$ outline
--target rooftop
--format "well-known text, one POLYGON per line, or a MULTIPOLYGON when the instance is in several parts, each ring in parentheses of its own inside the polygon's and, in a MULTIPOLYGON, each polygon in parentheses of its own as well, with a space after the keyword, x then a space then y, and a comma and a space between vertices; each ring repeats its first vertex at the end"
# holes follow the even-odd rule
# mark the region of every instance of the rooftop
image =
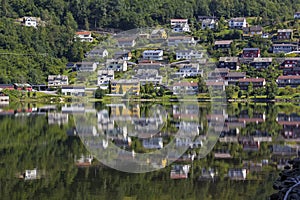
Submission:
POLYGON ((220 41, 215 41, 214 45, 229 45, 234 41, 230 40, 218 40, 220 41))
POLYGON ((238 57, 220 57, 219 60, 219 62, 238 62, 238 57))
POLYGON ((239 79, 239 82, 263 82, 266 80, 263 78, 243 78, 239 79))
POLYGON ((269 58, 254 58, 253 62, 272 62, 272 58, 271 57, 269 58))
POLYGON ((291 29, 278 29, 277 33, 278 31, 278 33, 285 32, 293 32, 293 30, 291 29))
POLYGON ((290 80, 295 79, 293 80, 297 79, 296 80, 299 79, 300 79, 300 76, 298 75, 293 75, 291 76, 280 76, 279 75, 278 80, 290 80))

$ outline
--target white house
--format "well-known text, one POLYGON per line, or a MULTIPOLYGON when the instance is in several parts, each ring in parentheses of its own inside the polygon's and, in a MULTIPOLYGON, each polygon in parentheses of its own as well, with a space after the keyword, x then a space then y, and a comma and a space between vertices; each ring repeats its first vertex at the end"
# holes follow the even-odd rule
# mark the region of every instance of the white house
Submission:
POLYGON ((110 81, 114 79, 114 70, 98 70, 98 87, 99 85, 101 89, 107 89, 110 81))
POLYGON ((147 69, 138 69, 136 74, 131 78, 134 79, 138 79, 141 85, 145 85, 147 83, 152 83, 154 85, 161 84, 163 79, 162 76, 159 76, 159 71, 156 69, 149 69, 145 68, 147 69))
POLYGON ((62 86, 62 91, 61 91, 63 95, 81 96, 84 96, 85 94, 85 87, 83 86, 62 86))
POLYGON ((162 138, 147 138, 149 139, 144 139, 143 142, 143 147, 146 149, 162 149, 163 147, 163 142, 162 138))
POLYGON ((148 60, 163 60, 163 50, 145 50, 143 53, 143 59, 148 60))
POLYGON ((25 170, 24 176, 24 180, 32 180, 40 178, 38 176, 38 174, 37 169, 32 169, 34 170, 25 170))
POLYGON ((184 78, 187 77, 195 77, 199 75, 203 75, 203 70, 199 70, 199 64, 191 64, 187 65, 184 65, 180 66, 179 70, 174 74, 178 77, 184 78))
POLYGON ((246 18, 233 18, 231 19, 230 19, 228 23, 229 23, 229 28, 236 29, 241 29, 245 27, 247 27, 247 25, 246 18))
POLYGON ((296 12, 294 15, 294 19, 300 19, 300 12, 296 12))
POLYGON ((106 68, 107 70, 120 71, 120 72, 123 71, 127 71, 127 62, 126 60, 118 59, 108 59, 106 62, 106 68))
POLYGON ((176 60, 183 59, 201 59, 203 56, 203 54, 198 52, 199 51, 189 50, 180 50, 176 51, 176 60))
POLYGON ((196 44, 196 40, 195 42, 194 37, 190 36, 172 36, 168 38, 167 43, 168 41, 168 46, 177 46, 181 44, 184 45, 194 45, 196 44))
POLYGON ((64 75, 49 75, 48 78, 48 85, 49 87, 53 86, 57 86, 68 85, 68 76, 64 75))
POLYGON ((85 62, 79 62, 74 65, 76 65, 76 69, 79 71, 84 72, 93 72, 97 69, 97 65, 99 65, 95 62, 87 62, 83 61, 85 62))
POLYGON ((202 28, 203 29, 207 29, 205 28, 210 29, 215 29, 217 24, 217 22, 213 19, 206 19, 202 21, 201 29, 202 28))
POLYGON ((121 37, 123 38, 117 38, 118 46, 118 47, 122 48, 127 47, 134 47, 136 44, 135 38, 133 37, 125 38, 121 37))
POLYGON ((84 42, 93 42, 93 37, 91 36, 91 32, 87 31, 78 31, 80 32, 76 32, 75 39, 76 40, 78 39, 79 41, 84 42))
POLYGON ((87 58, 104 58, 108 56, 108 51, 105 49, 94 49, 92 50, 85 55, 87 58))
POLYGON ((38 22, 37 24, 37 18, 35 17, 25 17, 24 16, 23 21, 24 26, 29 27, 37 27, 38 22))

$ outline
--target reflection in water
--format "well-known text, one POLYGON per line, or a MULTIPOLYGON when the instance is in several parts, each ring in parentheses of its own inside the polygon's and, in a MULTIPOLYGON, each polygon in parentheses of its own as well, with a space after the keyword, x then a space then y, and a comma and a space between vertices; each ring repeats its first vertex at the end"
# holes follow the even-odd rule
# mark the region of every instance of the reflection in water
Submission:
POLYGON ((0 168, 1 198, 6 199, 45 199, 45 191, 50 197, 58 199, 81 198, 81 194, 85 194, 87 198, 121 199, 127 197, 135 197, 139 199, 159 199, 163 197, 167 199, 177 199, 178 197, 188 199, 264 199, 273 193, 272 185, 278 174, 291 158, 298 157, 299 151, 299 135, 300 111, 299 107, 288 105, 262 105, 230 104, 227 109, 213 110, 206 104, 196 106, 185 104, 181 106, 177 104, 170 105, 161 105, 153 106, 148 104, 130 105, 125 104, 115 105, 96 104, 91 106, 83 105, 71 105, 35 107, 31 105, 21 108, 2 107, 0 111, 0 143, 1 153, 0 168), (144 158, 143 163, 150 168, 159 168, 168 166, 164 169, 146 174, 130 174, 119 172, 104 166, 90 148, 109 149, 111 145, 123 151, 113 152, 107 157, 120 161, 125 159, 135 161, 138 157, 139 152, 151 153, 162 147, 168 146, 171 141, 177 147, 183 146, 188 150, 181 154, 177 152, 163 153, 156 159, 144 158), (74 123, 74 116, 86 115, 91 123, 80 126, 74 123), (208 155, 202 158, 201 151, 206 144, 214 147, 208 155), (220 138, 209 134, 210 129, 220 130, 220 138), (217 125, 218 121, 224 121, 223 127, 217 125), (188 134, 194 139, 189 140, 184 134, 188 134), (211 144, 214 138, 219 141, 215 144, 211 144), (188 179, 174 182, 176 178, 188 179), (73 192, 75 187, 79 192, 73 192), (209 124, 216 124, 210 128, 209 124), (175 162, 169 166, 169 162, 175 162))

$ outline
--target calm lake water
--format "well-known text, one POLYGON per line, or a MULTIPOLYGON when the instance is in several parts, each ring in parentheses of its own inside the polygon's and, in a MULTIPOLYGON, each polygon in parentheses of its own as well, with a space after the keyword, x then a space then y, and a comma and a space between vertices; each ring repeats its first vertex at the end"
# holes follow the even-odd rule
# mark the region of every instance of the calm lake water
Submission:
POLYGON ((297 157, 300 141, 300 106, 289 104, 238 104, 218 105, 191 103, 176 103, 160 104, 146 103, 142 104, 125 102, 125 103, 98 104, 41 105, 2 105, 0 109, 0 199, 265 199, 274 192, 272 185, 280 171, 289 159, 297 157), (172 145, 177 151, 170 150, 172 145), (127 173, 148 171, 144 173, 127 173))

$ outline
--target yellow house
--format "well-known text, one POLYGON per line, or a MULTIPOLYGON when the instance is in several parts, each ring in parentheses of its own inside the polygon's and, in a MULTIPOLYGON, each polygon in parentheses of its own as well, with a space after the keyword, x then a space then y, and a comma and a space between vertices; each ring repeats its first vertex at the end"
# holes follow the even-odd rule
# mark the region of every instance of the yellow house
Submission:
POLYGON ((135 95, 139 95, 140 91, 140 84, 138 80, 130 80, 122 79, 120 80, 112 80, 111 83, 111 94, 126 94, 128 92, 130 94, 135 95))
POLYGON ((167 37, 167 32, 163 29, 156 29, 152 31, 150 36, 152 40, 153 39, 167 39, 168 35, 167 37))

